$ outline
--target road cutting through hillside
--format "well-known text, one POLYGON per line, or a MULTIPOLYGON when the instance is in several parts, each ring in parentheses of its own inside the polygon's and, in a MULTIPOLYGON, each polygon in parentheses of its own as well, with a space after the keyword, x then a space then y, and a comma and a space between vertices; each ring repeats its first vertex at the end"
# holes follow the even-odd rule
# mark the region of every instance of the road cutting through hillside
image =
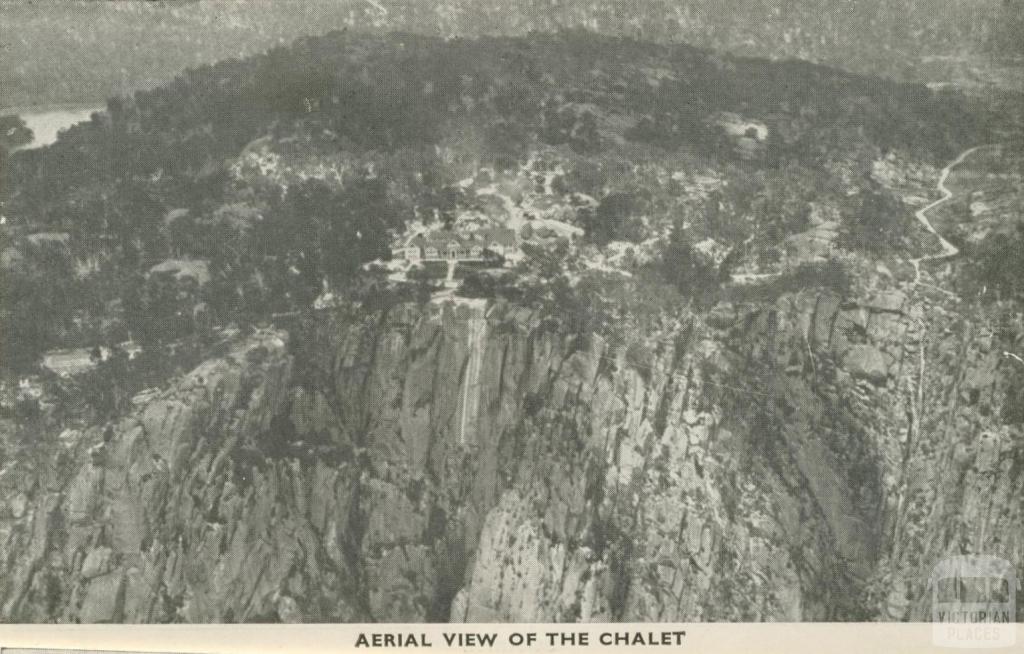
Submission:
POLYGON ((940 198, 915 212, 916 218, 925 228, 929 232, 938 238, 942 247, 942 253, 923 256, 910 260, 915 270, 914 286, 921 285, 921 263, 949 258, 958 255, 960 250, 941 235, 934 227, 928 217, 928 212, 945 204, 954 197, 954 193, 946 186, 946 182, 953 169, 963 163, 966 159, 979 150, 996 147, 996 145, 982 145, 967 149, 945 167, 941 172, 936 188, 941 194, 940 198))

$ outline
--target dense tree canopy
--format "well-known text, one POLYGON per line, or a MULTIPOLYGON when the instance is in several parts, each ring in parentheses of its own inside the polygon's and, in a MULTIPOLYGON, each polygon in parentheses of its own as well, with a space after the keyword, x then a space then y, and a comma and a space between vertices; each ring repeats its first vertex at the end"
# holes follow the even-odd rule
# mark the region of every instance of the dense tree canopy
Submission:
MULTIPOLYGON (((968 144, 983 142, 1002 124, 989 118, 977 100, 803 63, 725 58, 685 46, 667 47, 580 32, 448 41, 407 34, 370 37, 341 33, 307 39, 247 60, 230 60, 189 70, 168 85, 110 100, 106 111, 66 131, 51 147, 16 152, 6 166, 3 211, 10 224, 10 257, 30 260, 3 279, 6 346, 30 362, 41 349, 88 341, 129 317, 130 336, 159 341, 195 333, 196 315, 222 323, 305 309, 324 290, 360 286, 365 262, 387 257, 390 240, 411 218, 451 221, 459 211, 479 208, 457 183, 481 168, 517 169, 539 148, 552 148, 573 162, 558 181, 563 191, 592 195, 596 205, 578 204, 574 219, 598 247, 613 241, 639 243, 651 237, 650 216, 669 217, 678 227, 666 252, 685 271, 669 281, 682 290, 713 285, 715 276, 682 236, 690 222, 740 255, 752 232, 770 260, 786 235, 808 227, 809 197, 836 151, 878 151, 895 146, 936 163, 968 144), (638 176, 633 161, 686 156, 737 170, 734 181, 704 203, 701 216, 675 206, 688 190, 663 188, 654 196, 614 181, 614 171, 638 176), (760 119, 770 132, 766 144, 748 128, 746 151, 719 125, 723 111, 760 119), (150 270, 177 260, 202 265, 210 277, 189 289, 150 270), (43 258, 23 253, 25 236, 35 231, 66 233, 68 245, 43 258), (330 161, 331 171, 301 175, 289 171, 318 159, 330 161)), ((899 224, 887 219, 902 208, 866 184, 844 215, 854 247, 874 248, 900 241, 899 224)))

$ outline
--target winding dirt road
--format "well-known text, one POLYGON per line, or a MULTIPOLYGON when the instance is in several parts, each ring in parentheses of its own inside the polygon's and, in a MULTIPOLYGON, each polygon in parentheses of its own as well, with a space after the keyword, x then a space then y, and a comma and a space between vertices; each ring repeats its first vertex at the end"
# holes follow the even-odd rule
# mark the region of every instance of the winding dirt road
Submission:
POLYGON ((941 206, 953 198, 955 194, 945 185, 952 171, 974 153, 983 149, 998 147, 997 145, 981 145, 965 150, 942 170, 936 188, 942 194, 940 198, 914 213, 917 219, 930 233, 939 238, 942 248, 942 253, 922 256, 911 260, 915 270, 915 285, 921 284, 921 263, 953 257, 960 253, 959 249, 938 233, 928 217, 928 212, 941 206))

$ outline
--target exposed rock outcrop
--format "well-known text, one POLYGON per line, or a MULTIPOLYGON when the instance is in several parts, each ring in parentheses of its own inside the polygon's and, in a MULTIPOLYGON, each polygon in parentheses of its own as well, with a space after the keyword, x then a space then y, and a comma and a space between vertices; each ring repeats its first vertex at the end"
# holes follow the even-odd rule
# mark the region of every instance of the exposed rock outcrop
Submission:
POLYGON ((400 307, 365 320, 335 316, 298 341, 267 334, 197 368, 118 423, 108 443, 97 426, 61 446, 54 463, 22 476, 0 515, 0 606, 7 621, 157 622, 282 621, 601 621, 903 619, 924 617, 928 604, 924 578, 936 559, 962 549, 1000 553, 1022 566, 1024 457, 1020 428, 998 418, 1008 382, 1000 360, 965 324, 946 325, 891 297, 855 305, 824 295, 787 297, 768 309, 721 308, 710 327, 695 319, 670 331, 641 335, 644 357, 595 335, 570 333, 520 308, 498 304, 483 312, 467 306, 400 307))

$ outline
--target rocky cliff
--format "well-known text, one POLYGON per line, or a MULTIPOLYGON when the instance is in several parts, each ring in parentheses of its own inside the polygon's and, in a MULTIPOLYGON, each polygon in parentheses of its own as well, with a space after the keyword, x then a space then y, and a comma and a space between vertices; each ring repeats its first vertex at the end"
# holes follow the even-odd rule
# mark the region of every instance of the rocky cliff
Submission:
POLYGON ((967 551, 1000 554, 1024 570, 1024 438, 1003 410, 1013 375, 1004 332, 945 315, 940 303, 894 291, 853 303, 828 294, 787 296, 768 307, 720 306, 710 314, 617 338, 575 332, 533 312, 506 304, 408 305, 366 317, 327 316, 308 334, 262 333, 222 357, 206 362, 106 430, 101 426, 54 436, 46 462, 9 464, 0 475, 0 610, 5 621, 36 622, 869 620, 921 619, 929 609, 926 577, 938 558, 967 551))

